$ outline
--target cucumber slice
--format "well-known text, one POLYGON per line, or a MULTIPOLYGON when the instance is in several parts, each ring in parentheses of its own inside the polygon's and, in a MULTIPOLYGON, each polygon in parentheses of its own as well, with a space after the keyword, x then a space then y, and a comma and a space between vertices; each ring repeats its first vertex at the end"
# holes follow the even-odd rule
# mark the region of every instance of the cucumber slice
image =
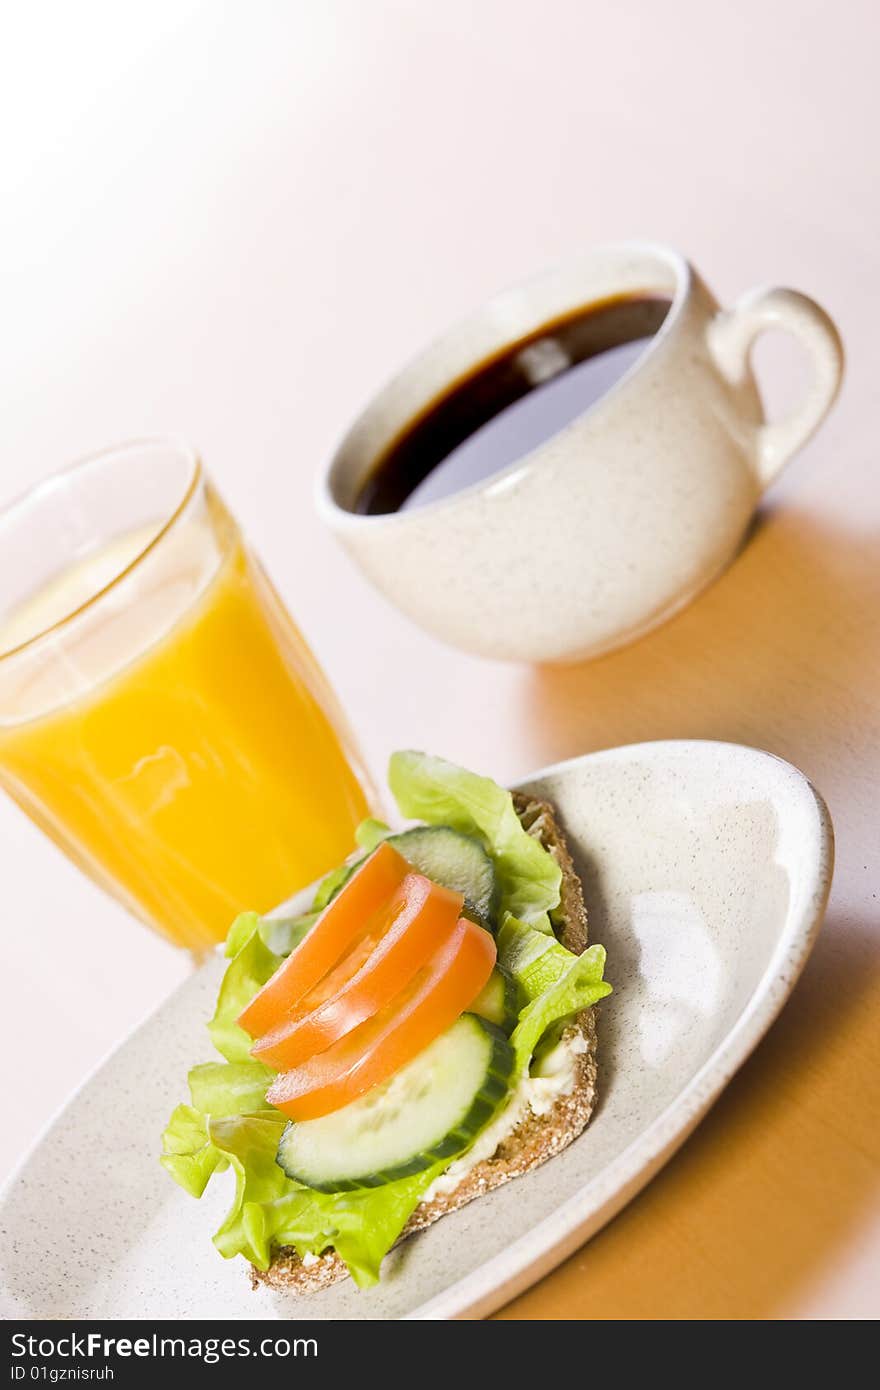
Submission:
POLYGON ((444 826, 425 826, 412 829, 390 837, 388 842, 418 870, 439 884, 464 895, 466 908, 477 917, 481 926, 493 920, 496 907, 496 883, 494 867, 491 859, 477 839, 462 834, 444 826))
POLYGON ((492 1117, 506 1097, 513 1068, 513 1052, 505 1035, 487 1020, 465 1013, 456 1023, 390 1079, 334 1113, 312 1120, 289 1123, 282 1135, 276 1160, 288 1176, 317 1191, 340 1192, 377 1187, 416 1173, 463 1152, 492 1117))
POLYGON ((510 1033, 518 1018, 516 984, 511 975, 501 967, 496 966, 480 994, 470 1006, 470 1011, 488 1020, 506 1033, 510 1033))

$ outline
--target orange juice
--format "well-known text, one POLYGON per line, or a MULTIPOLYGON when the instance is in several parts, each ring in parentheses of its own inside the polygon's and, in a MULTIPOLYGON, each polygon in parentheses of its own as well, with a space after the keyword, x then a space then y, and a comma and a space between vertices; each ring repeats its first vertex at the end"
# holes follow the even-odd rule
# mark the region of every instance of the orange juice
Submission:
MULTIPOLYGON (((58 661, 21 669, 13 695, 0 691, 0 782, 62 849, 135 912, 178 943, 198 950, 223 936, 234 914, 246 908, 264 912, 341 860, 352 849, 352 828, 369 811, 362 785, 352 768, 337 712, 315 661, 268 581, 234 530, 206 582, 203 562, 167 566, 153 584, 142 578, 136 602, 126 590, 137 567, 119 585, 115 605, 101 598, 69 622, 83 627, 74 665, 80 688, 58 695, 58 661)), ((7 651, 89 599, 143 550, 150 528, 118 539, 46 587, 0 627, 0 650, 7 651)), ((179 559, 199 551, 190 534, 178 543, 179 559)))

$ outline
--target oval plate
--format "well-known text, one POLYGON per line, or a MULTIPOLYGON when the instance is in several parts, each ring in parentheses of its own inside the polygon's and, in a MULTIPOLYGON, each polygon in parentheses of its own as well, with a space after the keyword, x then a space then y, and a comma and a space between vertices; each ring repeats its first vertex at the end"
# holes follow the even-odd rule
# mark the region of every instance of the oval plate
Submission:
POLYGON ((686 1138, 777 1016, 806 960, 822 918, 832 875, 833 835, 825 804, 800 772, 769 754, 733 744, 661 741, 591 754, 540 772, 521 785, 555 803, 584 882, 592 940, 604 942, 615 993, 601 1007, 599 1026, 600 1101, 590 1126, 574 1144, 542 1167, 445 1218, 389 1255, 380 1287, 360 1294, 348 1280, 306 1300, 265 1290, 252 1294, 243 1261, 223 1262, 209 1241, 225 1210, 231 1174, 216 1178, 200 1203, 178 1190, 156 1162, 160 1136, 170 1109, 184 1096, 187 1069, 211 1053, 203 1025, 212 1012, 223 961, 214 957, 182 985, 89 1079, 50 1126, 6 1188, 0 1212, 0 1307, 6 1318, 440 1318, 485 1316, 569 1255, 639 1191, 686 1138))

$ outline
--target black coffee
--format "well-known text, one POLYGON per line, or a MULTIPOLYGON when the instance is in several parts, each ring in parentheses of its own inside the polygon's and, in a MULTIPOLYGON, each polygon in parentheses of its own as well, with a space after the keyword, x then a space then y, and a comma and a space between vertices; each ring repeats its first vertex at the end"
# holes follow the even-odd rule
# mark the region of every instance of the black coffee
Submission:
POLYGON ((597 303, 549 323, 483 363, 434 402, 399 435, 379 459, 357 498, 356 511, 368 514, 382 514, 420 506, 456 492, 513 464, 566 426, 609 390, 635 361, 666 318, 670 300, 646 295, 627 295, 597 303))

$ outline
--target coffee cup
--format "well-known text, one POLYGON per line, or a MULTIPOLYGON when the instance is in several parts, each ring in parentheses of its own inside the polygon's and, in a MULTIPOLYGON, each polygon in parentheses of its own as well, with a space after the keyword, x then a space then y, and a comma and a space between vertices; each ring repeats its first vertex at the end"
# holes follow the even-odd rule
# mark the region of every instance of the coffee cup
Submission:
POLYGON ((317 491, 318 511, 376 587, 415 622, 447 643, 486 657, 539 663, 583 660, 629 642, 671 616, 719 574, 737 553, 762 494, 819 425, 835 399, 843 372, 843 348, 833 321, 814 300, 787 288, 750 290, 731 309, 722 309, 693 266, 674 250, 646 242, 602 246, 495 297, 429 347, 376 396, 349 430, 322 472, 317 491), (616 308, 661 305, 657 331, 630 344, 627 368, 548 437, 525 443, 504 465, 470 481, 466 473, 440 498, 365 515, 364 498, 375 494, 377 476, 411 433, 441 409, 454 419, 455 398, 472 381, 507 380, 515 367, 526 386, 541 388, 572 365, 563 345, 580 323, 621 322, 616 308), (750 360, 752 344, 767 329, 783 329, 801 342, 810 360, 810 383, 792 413, 772 423, 766 420, 750 360))

